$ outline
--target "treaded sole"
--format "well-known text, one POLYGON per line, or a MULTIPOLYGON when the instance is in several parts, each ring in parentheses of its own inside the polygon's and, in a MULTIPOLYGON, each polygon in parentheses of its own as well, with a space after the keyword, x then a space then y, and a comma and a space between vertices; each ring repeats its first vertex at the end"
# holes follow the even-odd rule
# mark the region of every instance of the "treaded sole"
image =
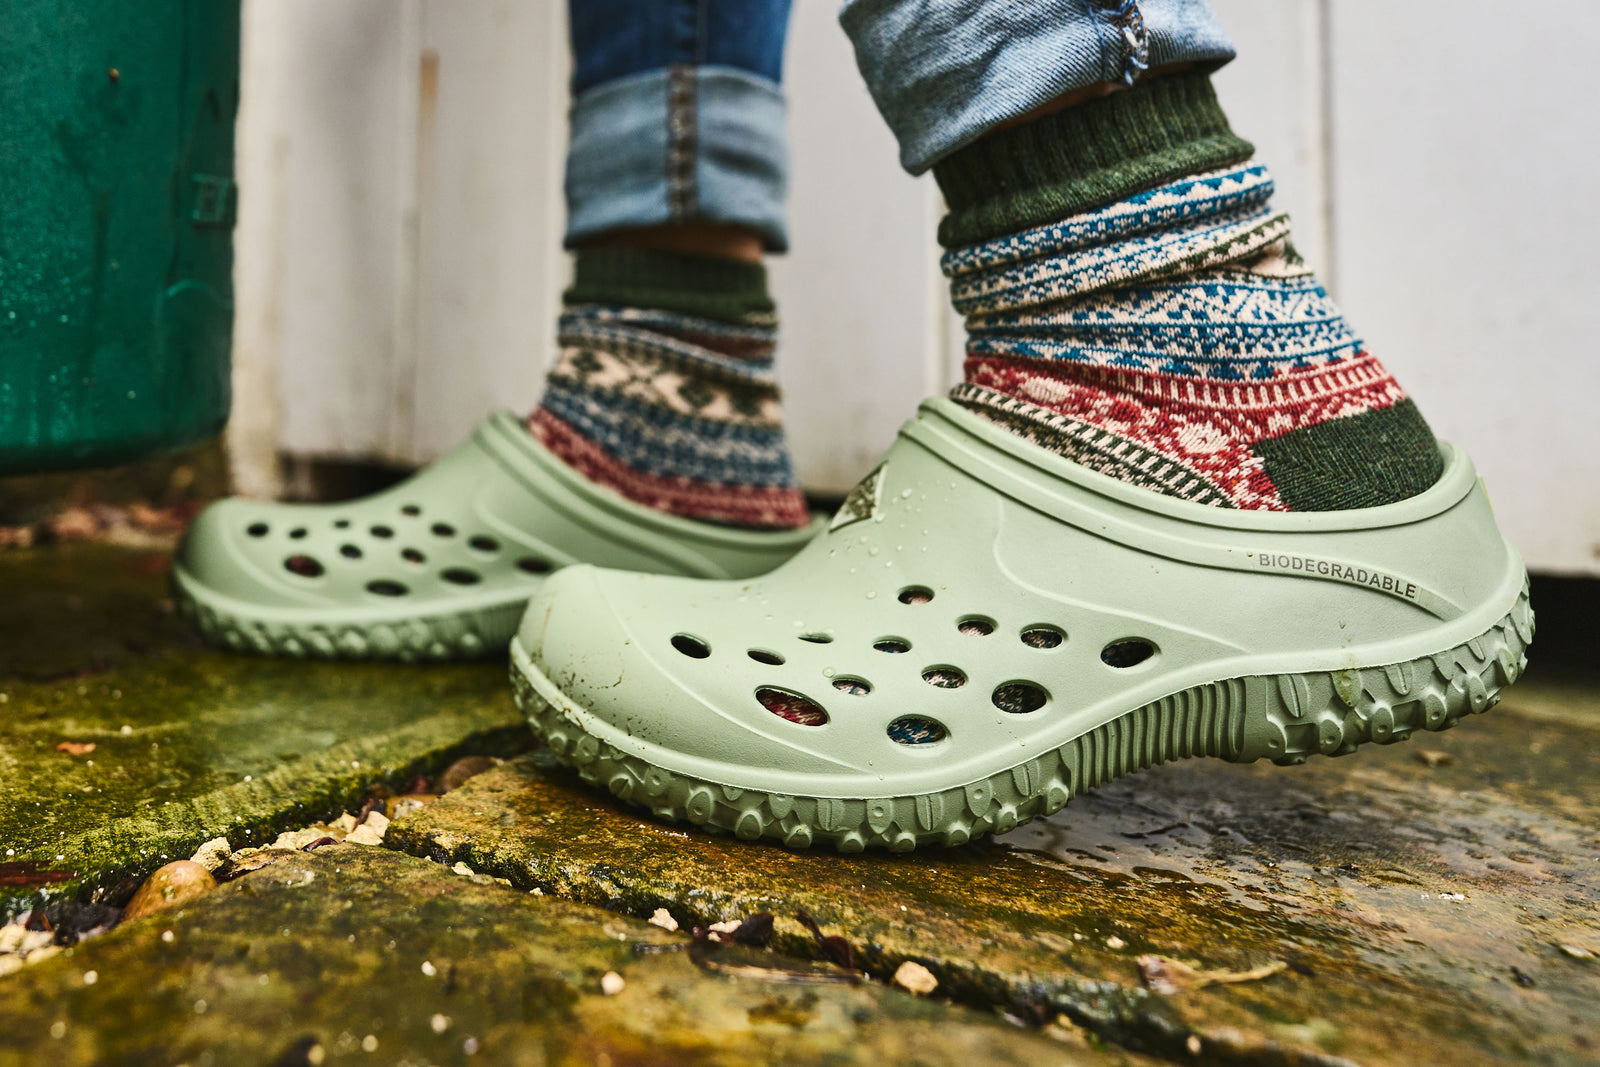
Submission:
POLYGON ((526 605, 526 600, 480 609, 374 623, 270 622, 245 617, 205 604, 174 578, 170 590, 180 613, 210 645, 234 651, 271 656, 351 661, 366 660, 409 662, 475 660, 505 653, 526 605))
POLYGON ((668 822, 687 821, 708 831, 775 840, 796 849, 824 843, 848 854, 876 847, 904 853, 928 845, 957 846, 985 833, 1004 833, 1036 817, 1057 812, 1076 794, 1122 776, 1182 757, 1210 756, 1241 763, 1266 758, 1283 765, 1303 763, 1311 754, 1346 755, 1367 742, 1387 744, 1405 740, 1418 730, 1441 731, 1498 703, 1500 690, 1522 676, 1535 627, 1526 584, 1514 608, 1488 631, 1458 647, 1399 663, 1338 671, 1242 677, 1190 688, 1129 712, 1050 752, 983 780, 934 793, 879 799, 816 798, 742 789, 671 772, 622 751, 583 730, 541 697, 512 660, 511 675, 516 701, 551 752, 590 782, 668 822))

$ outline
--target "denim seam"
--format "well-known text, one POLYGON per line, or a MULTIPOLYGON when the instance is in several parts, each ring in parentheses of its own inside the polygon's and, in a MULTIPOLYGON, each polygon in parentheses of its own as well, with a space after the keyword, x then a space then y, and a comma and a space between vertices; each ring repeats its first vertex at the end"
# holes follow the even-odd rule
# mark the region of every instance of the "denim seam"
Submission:
POLYGON ((675 65, 669 69, 668 86, 668 127, 667 184, 670 217, 675 220, 695 218, 699 208, 697 176, 698 123, 697 70, 693 66, 675 65))
MULTIPOLYGON (((1118 80, 1131 87, 1150 66, 1150 40, 1148 28, 1138 0, 1098 0, 1097 21, 1103 21, 1111 31, 1117 43, 1118 58, 1115 67, 1118 80)), ((1101 38, 1102 57, 1105 57, 1105 39, 1101 38)), ((1106 62, 1105 67, 1112 68, 1111 64, 1106 62)))

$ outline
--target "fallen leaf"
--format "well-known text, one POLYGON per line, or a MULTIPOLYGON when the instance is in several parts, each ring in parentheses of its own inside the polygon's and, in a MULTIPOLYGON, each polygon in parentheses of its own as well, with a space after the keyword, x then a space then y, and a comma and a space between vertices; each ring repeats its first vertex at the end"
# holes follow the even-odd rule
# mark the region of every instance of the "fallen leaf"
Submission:
POLYGON ((797 912, 796 919, 811 932, 818 942, 827 958, 836 965, 846 970, 854 970, 852 946, 845 938, 835 935, 824 935, 815 920, 804 910, 797 912))
POLYGON ((1155 992, 1165 995, 1173 995, 1217 984, 1230 984, 1265 979, 1286 970, 1288 965, 1282 961, 1276 961, 1245 971, 1238 972, 1198 970, 1180 961, 1157 955, 1143 955, 1136 959, 1144 981, 1155 992))
POLYGON ((96 743, 90 742, 84 743, 68 741, 62 741, 55 746, 56 751, 76 756, 86 755, 93 752, 97 747, 96 743))
POLYGON ((47 868, 41 863, 30 861, 0 862, 0 887, 29 888, 68 880, 75 876, 75 871, 47 868))
POLYGON ((773 933, 774 915, 766 912, 759 912, 749 916, 732 932, 731 937, 735 943, 754 947, 763 947, 769 943, 773 933))

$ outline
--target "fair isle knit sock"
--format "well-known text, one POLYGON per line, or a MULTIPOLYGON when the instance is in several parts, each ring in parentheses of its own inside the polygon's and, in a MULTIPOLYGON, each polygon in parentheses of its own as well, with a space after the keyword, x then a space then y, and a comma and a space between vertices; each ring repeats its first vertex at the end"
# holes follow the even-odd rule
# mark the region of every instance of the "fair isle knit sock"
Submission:
POLYGON ((1213 506, 1266 510, 1324 511, 1374 506, 1405 499, 1430 487, 1443 472, 1435 439, 1413 403, 1363 344, 1291 247, 1289 218, 1271 208, 1272 181, 1263 166, 1249 164, 1250 146, 1232 135, 1204 74, 1162 79, 991 137, 935 168, 952 210, 941 228, 955 307, 965 315, 969 335, 965 382, 951 393, 958 402, 1051 450, 1105 474, 1158 492, 1213 506))
POLYGON ((690 518, 751 527, 788 528, 805 526, 810 518, 795 477, 783 429, 773 367, 776 321, 761 265, 693 255, 622 249, 578 251, 575 276, 558 329, 560 354, 529 428, 549 450, 589 479, 643 505, 690 518))

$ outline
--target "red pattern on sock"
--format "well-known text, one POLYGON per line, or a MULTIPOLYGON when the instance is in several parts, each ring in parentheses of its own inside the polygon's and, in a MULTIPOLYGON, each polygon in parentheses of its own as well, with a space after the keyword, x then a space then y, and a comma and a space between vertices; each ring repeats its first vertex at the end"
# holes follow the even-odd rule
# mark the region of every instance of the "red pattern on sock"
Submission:
POLYGON ((1092 424, 1182 462, 1211 481, 1239 508, 1288 511, 1252 448, 1258 442, 1302 427, 1391 406, 1407 395, 1377 359, 1365 353, 1336 364, 1282 375, 1269 381, 1222 382, 1182 376, 1022 358, 969 357, 965 364, 965 380, 1092 424))
POLYGON ((549 450, 588 479, 639 504, 684 517, 751 527, 798 528, 810 524, 811 516, 803 496, 797 489, 709 484, 686 478, 658 477, 638 471, 621 462, 563 420, 540 407, 529 418, 529 430, 549 450))

